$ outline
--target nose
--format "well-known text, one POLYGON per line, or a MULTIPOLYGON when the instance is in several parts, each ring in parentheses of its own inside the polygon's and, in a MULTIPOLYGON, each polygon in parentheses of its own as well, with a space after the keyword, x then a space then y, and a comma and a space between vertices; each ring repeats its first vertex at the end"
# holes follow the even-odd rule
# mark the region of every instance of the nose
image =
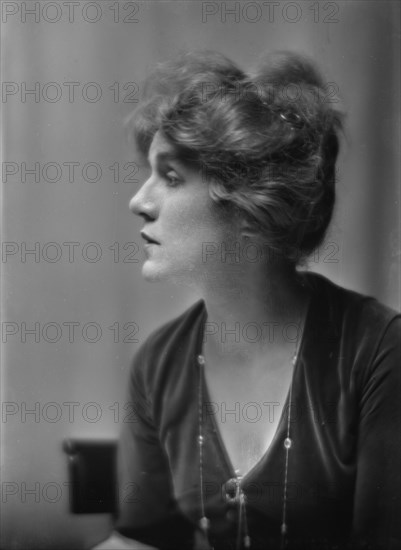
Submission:
POLYGON ((155 199, 152 195, 151 190, 151 178, 149 178, 141 187, 137 192, 131 199, 129 203, 129 207, 131 211, 135 214, 143 217, 147 220, 151 219, 155 219, 157 216, 157 207, 155 199))

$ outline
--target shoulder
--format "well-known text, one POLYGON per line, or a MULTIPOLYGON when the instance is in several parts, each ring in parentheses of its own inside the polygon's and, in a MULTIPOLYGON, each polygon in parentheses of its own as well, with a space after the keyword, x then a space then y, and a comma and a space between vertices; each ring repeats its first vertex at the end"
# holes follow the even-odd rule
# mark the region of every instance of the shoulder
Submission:
POLYGON ((339 353, 349 359, 349 366, 360 367, 366 372, 366 367, 371 364, 384 353, 384 349, 393 354, 394 362, 399 358, 399 346, 401 339, 401 313, 383 304, 373 297, 348 289, 336 284, 320 274, 309 272, 305 275, 306 283, 310 290, 314 303, 312 324, 325 342, 334 341, 338 343, 339 353))
POLYGON ((165 323, 153 331, 147 338, 143 344, 149 348, 163 346, 174 341, 179 339, 183 336, 190 334, 193 329, 196 322, 205 312, 204 300, 199 300, 188 308, 181 314, 165 323))
POLYGON ((381 326, 385 327, 394 319, 401 317, 401 313, 394 309, 380 302, 376 298, 341 286, 335 283, 324 276, 313 272, 307 272, 305 275, 306 286, 310 289, 312 295, 328 313, 333 312, 344 322, 363 324, 365 329, 369 327, 379 328, 381 326))
POLYGON ((153 331, 146 339, 139 348, 134 357, 131 368, 131 376, 138 380, 140 378, 145 384, 156 383, 166 370, 166 365, 170 372, 174 371, 175 366, 183 363, 196 348, 196 347, 206 313, 205 305, 203 300, 199 300, 178 316, 162 325, 153 331))

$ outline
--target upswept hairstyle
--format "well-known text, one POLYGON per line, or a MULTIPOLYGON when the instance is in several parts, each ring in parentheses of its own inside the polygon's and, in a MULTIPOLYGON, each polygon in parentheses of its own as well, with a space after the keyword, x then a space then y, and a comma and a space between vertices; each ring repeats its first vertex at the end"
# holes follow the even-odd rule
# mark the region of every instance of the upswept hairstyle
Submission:
POLYGON ((323 80, 312 62, 303 56, 289 52, 279 52, 266 56, 252 72, 245 73, 226 57, 216 52, 204 51, 184 54, 175 60, 159 65, 145 82, 142 101, 129 121, 140 153, 147 155, 155 133, 159 130, 175 149, 179 160, 202 171, 212 199, 226 208, 235 206, 249 226, 264 237, 270 248, 282 259, 294 265, 303 261, 321 244, 332 217, 335 199, 335 165, 339 149, 339 133, 342 128, 342 114, 328 102, 323 80))

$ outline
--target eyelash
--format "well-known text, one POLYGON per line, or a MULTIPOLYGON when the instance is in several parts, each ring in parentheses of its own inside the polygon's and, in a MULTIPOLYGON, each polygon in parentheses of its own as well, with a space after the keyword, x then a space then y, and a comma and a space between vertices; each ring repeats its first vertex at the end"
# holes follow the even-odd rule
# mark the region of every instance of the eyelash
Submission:
POLYGON ((165 177, 168 182, 168 185, 171 187, 175 187, 180 184, 180 180, 176 175, 172 176, 168 175, 172 173, 176 174, 175 173, 175 172, 171 170, 165 173, 165 177))

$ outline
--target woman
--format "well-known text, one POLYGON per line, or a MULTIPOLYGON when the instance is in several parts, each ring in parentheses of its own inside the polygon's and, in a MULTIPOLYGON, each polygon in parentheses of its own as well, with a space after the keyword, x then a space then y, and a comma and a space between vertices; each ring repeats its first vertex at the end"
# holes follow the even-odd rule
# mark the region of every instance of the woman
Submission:
POLYGON ((401 316, 373 299, 337 286, 324 277, 301 270, 310 254, 321 244, 332 216, 335 196, 335 168, 343 117, 326 101, 322 79, 310 61, 291 53, 278 53, 263 60, 254 72, 246 74, 225 57, 213 52, 183 55, 178 61, 159 67, 147 84, 144 101, 132 119, 137 148, 150 164, 150 176, 130 202, 131 210, 144 219, 142 234, 146 256, 142 274, 149 282, 167 279, 192 286, 203 298, 177 318, 155 331, 139 349, 131 371, 130 394, 135 420, 124 425, 120 450, 120 508, 115 530, 123 536, 155 548, 187 549, 298 548, 399 548, 400 382, 399 369, 401 316))

